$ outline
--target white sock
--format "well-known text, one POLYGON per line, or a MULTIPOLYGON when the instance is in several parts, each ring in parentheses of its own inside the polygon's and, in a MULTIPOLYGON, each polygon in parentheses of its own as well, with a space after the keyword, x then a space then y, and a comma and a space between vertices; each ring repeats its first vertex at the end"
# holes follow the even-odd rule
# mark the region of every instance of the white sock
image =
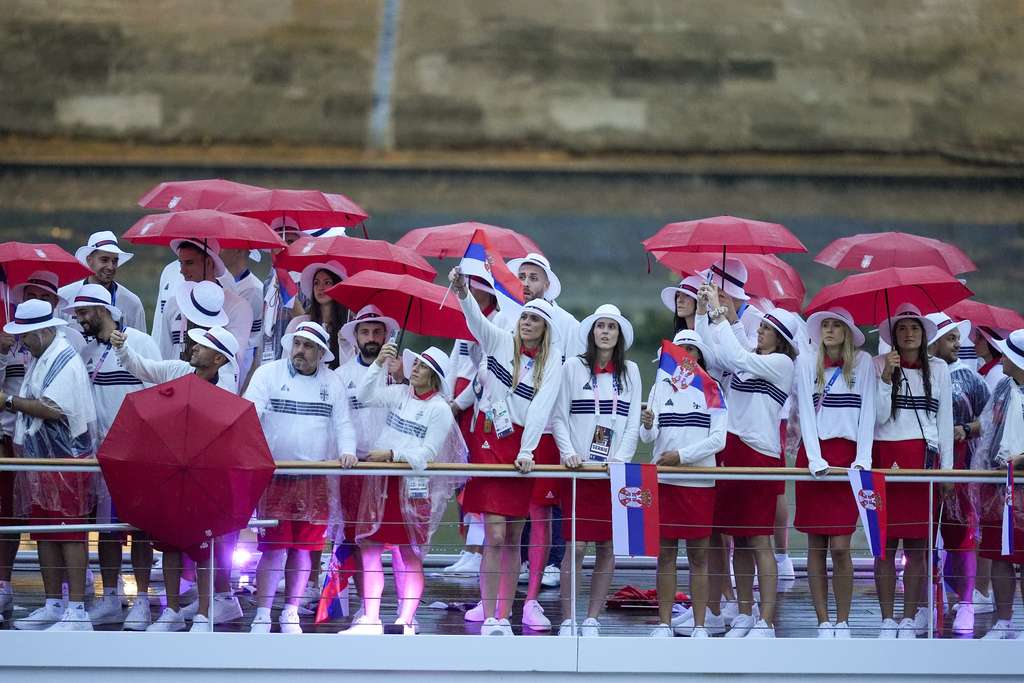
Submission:
POLYGON ((85 608, 84 602, 69 601, 68 606, 69 609, 80 610, 84 610, 85 608))
POLYGON ((282 610, 282 614, 290 614, 297 615, 297 611, 298 609, 297 605, 285 604, 282 610))
POLYGON ((269 620, 271 616, 271 608, 257 607, 255 618, 258 620, 269 620))

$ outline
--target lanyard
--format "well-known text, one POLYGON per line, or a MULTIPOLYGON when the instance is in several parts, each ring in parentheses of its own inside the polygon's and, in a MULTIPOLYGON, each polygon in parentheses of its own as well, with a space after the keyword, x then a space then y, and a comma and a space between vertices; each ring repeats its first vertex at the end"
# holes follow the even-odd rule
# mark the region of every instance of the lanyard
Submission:
POLYGON ((816 412, 820 412, 823 405, 824 400, 832 386, 842 372, 842 367, 836 367, 830 379, 824 389, 815 407, 816 412))
POLYGON ((93 370, 90 374, 90 383, 94 383, 97 376, 111 350, 111 346, 108 345, 107 347, 96 364, 93 370))
MULTIPOLYGON (((593 377, 592 384, 594 396, 595 416, 600 417, 600 403, 601 401, 599 387, 599 375, 595 374, 593 377)), ((612 377, 613 403, 611 414, 611 419, 614 420, 617 415, 617 407, 620 393, 613 373, 607 373, 612 377)))

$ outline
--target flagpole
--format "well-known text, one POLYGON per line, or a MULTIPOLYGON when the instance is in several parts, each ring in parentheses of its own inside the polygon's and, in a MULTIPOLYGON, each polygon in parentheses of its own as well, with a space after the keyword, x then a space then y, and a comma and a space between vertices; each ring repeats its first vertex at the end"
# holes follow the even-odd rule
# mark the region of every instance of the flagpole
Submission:
POLYGON ((450 283, 442 300, 439 306, 439 310, 443 309, 446 301, 453 288, 453 283, 450 283))
POLYGON ((571 608, 572 636, 578 635, 576 622, 577 618, 577 592, 576 553, 577 549, 576 542, 576 513, 577 491, 577 478, 573 476, 571 487, 572 498, 571 503, 571 592, 572 599, 571 608))
MULTIPOLYGON (((932 532, 934 520, 933 519, 933 507, 934 483, 929 479, 928 486, 929 499, 928 504, 928 523, 928 582, 934 584, 934 563, 933 538, 932 532)), ((928 592, 928 638, 933 639, 935 621, 935 594, 934 585, 930 585, 928 592)))

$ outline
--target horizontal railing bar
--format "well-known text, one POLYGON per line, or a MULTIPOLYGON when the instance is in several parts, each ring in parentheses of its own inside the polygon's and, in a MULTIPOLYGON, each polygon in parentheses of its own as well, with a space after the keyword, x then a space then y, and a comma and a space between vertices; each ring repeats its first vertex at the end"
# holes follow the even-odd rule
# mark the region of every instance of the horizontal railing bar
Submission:
MULTIPOLYGON (((93 523, 91 524, 61 524, 39 525, 17 525, 0 527, 4 534, 40 534, 61 533, 102 532, 116 532, 120 531, 131 532, 140 530, 132 525, 124 523, 117 523, 99 524, 93 523)), ((264 528, 275 527, 279 524, 279 520, 250 520, 246 527, 251 528, 264 528)))

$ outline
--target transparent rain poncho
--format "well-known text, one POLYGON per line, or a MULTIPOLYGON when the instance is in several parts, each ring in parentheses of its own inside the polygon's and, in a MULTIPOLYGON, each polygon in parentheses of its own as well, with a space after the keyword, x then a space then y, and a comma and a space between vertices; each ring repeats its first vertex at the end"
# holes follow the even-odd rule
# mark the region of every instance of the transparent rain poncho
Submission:
MULTIPOLYGON (((981 440, 972 457, 971 468, 979 470, 1004 470, 1008 461, 1020 461, 1024 455, 1024 387, 1019 386, 1007 376, 996 386, 981 416, 981 440)), ((1006 486, 1002 484, 973 484, 977 498, 979 514, 982 520, 1001 520, 1005 504, 1006 486)), ((1024 487, 1014 486, 1014 528, 1024 528, 1024 487)))

